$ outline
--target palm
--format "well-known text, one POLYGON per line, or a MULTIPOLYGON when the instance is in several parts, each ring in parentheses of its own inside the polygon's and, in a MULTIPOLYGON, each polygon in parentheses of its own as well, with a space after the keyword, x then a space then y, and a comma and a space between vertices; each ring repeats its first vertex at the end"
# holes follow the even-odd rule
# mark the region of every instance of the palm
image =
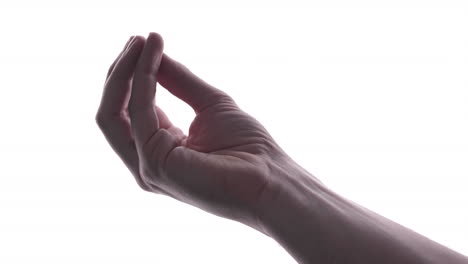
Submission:
POLYGON ((197 114, 196 118, 192 122, 187 140, 187 147, 206 153, 215 153, 234 154, 239 152, 243 152, 253 154, 257 154, 262 149, 263 145, 270 137, 266 130, 253 118, 241 110, 234 104, 227 102, 217 104, 207 108, 197 114))
POLYGON ((237 107, 233 102, 226 102, 210 106, 199 112, 190 127, 189 135, 182 144, 186 147, 186 154, 172 155, 166 167, 169 178, 175 180, 172 190, 178 198, 218 215, 231 218, 241 218, 249 214, 238 209, 246 210, 254 206, 267 180, 265 171, 267 166, 264 157, 272 147, 273 141, 268 133, 260 123, 237 107), (192 149, 203 155, 190 155, 192 149), (183 177, 171 177, 171 175, 179 175, 183 177))

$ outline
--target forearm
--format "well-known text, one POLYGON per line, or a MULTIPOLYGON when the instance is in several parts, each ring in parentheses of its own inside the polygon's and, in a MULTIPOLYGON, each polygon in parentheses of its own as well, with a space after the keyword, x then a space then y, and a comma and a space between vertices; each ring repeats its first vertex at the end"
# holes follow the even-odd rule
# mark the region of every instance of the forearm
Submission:
MULTIPOLYGON (((285 181, 275 194, 273 204, 261 216, 261 220, 265 233, 274 239, 280 244, 300 263, 312 264, 345 263, 357 263, 361 264, 374 263, 388 264, 419 263, 429 264, 436 263, 464 264, 468 263, 468 258, 371 211, 356 204, 338 195, 311 178, 307 175, 294 176, 284 175, 285 181)), ((305 174, 302 170, 295 172, 305 174)))

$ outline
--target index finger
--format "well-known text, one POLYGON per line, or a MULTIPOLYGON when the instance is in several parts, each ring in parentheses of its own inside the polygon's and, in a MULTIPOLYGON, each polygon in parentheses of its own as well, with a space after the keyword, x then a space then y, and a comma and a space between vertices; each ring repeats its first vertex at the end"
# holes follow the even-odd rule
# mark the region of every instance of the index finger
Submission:
POLYGON ((138 150, 159 130, 159 121, 154 109, 154 101, 156 90, 156 82, 157 84, 156 74, 159 68, 163 51, 163 41, 161 36, 157 33, 151 32, 148 37, 145 45, 138 61, 134 74, 131 96, 128 107, 132 129, 132 134, 134 135, 137 148, 138 150))

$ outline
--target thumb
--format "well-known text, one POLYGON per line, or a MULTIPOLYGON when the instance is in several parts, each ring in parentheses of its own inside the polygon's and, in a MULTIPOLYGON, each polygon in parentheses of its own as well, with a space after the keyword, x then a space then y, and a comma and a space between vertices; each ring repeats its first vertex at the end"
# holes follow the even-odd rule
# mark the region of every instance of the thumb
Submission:
POLYGON ((222 102, 227 102, 235 105, 235 104, 232 98, 224 92, 212 86, 204 81, 193 73, 185 66, 179 62, 171 58, 167 54, 163 54, 157 76, 158 83, 165 88, 172 94, 190 105, 197 114, 212 105, 222 102))

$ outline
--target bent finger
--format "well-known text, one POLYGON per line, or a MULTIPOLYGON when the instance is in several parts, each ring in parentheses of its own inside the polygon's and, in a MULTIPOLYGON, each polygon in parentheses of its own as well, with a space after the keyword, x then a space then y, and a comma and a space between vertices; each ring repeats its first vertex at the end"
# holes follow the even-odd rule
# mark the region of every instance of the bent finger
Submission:
POLYGON ((131 120, 132 132, 135 138, 137 150, 141 150, 143 146, 154 133, 156 133, 159 128, 159 121, 156 113, 154 109, 154 102, 156 90, 156 82, 157 84, 156 74, 159 68, 163 47, 163 40, 157 33, 151 32, 148 37, 137 63, 132 84, 132 90, 128 108, 131 120))
POLYGON ((121 57, 114 66, 106 83, 105 84, 100 106, 99 109, 99 113, 103 116, 109 117, 122 115, 127 109, 130 92, 130 85, 138 58, 141 52, 144 41, 141 37, 137 36, 133 40, 121 56, 121 57))
POLYGON ((130 83, 137 60, 142 48, 141 38, 137 44, 132 37, 129 42, 127 42, 126 47, 110 68, 110 74, 104 87, 103 95, 101 101, 98 111, 96 115, 96 120, 100 128, 109 144, 134 176, 141 188, 148 190, 148 188, 142 180, 139 174, 139 161, 132 133, 127 111, 128 97, 130 90, 130 83))
POLYGON ((112 72, 116 64, 121 57, 122 55, 127 49, 129 45, 132 41, 134 37, 135 36, 131 36, 125 45, 124 48, 117 57, 114 61, 109 68, 107 73, 106 80, 106 82, 112 72))

